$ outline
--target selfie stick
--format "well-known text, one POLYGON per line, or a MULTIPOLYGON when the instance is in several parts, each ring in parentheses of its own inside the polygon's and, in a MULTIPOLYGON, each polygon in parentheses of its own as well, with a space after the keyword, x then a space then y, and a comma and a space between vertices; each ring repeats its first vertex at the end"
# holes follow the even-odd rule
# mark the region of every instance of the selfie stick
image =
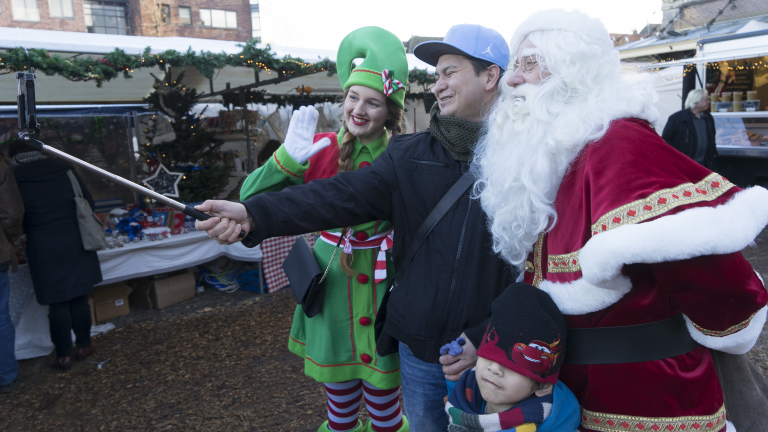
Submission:
MULTIPOLYGON (((120 185, 142 194, 200 221, 209 220, 211 216, 142 186, 81 160, 31 137, 31 134, 40 133, 40 126, 37 122, 35 103, 34 82, 35 74, 18 72, 16 76, 18 83, 18 94, 17 98, 19 135, 20 139, 26 144, 34 149, 67 161, 77 166, 81 167, 120 185)), ((241 240, 246 237, 246 232, 241 230, 238 236, 241 240)))

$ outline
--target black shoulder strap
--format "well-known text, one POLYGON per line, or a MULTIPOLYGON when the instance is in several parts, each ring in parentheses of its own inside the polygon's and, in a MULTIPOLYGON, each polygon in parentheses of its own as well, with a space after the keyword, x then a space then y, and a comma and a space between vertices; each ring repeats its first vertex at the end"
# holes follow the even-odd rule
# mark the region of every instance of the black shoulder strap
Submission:
POLYGON ((446 193, 432 210, 418 229, 410 242, 401 262, 398 267, 394 283, 396 286, 402 279, 407 269, 420 247, 437 224, 472 185, 475 179, 467 172, 460 177, 446 193))

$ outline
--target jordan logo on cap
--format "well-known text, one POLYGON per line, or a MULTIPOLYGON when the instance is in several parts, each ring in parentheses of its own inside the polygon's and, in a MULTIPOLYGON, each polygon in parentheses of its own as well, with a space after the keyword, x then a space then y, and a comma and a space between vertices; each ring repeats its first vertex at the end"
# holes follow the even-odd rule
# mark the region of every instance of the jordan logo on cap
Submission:
POLYGON ((493 58, 493 55, 491 51, 492 43, 486 48, 487 49, 480 54, 489 53, 493 58))

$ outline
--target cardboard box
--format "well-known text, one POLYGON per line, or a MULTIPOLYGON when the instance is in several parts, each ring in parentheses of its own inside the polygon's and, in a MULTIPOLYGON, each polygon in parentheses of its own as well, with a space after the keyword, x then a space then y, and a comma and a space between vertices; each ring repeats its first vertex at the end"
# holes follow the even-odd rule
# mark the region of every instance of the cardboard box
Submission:
POLYGON ((95 317, 97 322, 103 321, 129 314, 130 310, 128 299, 131 290, 129 286, 124 283, 121 282, 98 287, 93 291, 93 298, 95 317))
POLYGON ((194 297, 195 295, 195 276, 191 273, 184 273, 179 275, 158 280, 144 279, 140 281, 130 298, 131 302, 140 307, 147 309, 161 309, 194 297))

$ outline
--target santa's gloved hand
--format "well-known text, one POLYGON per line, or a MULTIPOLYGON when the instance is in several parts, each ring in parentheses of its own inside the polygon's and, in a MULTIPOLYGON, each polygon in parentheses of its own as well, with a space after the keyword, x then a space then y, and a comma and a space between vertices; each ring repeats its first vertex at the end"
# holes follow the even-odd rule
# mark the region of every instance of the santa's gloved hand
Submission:
POLYGON ((331 143, 330 138, 324 138, 313 144, 314 136, 319 115, 318 111, 312 106, 303 106, 298 110, 294 111, 286 136, 284 146, 289 155, 298 163, 302 165, 314 155, 331 143))

